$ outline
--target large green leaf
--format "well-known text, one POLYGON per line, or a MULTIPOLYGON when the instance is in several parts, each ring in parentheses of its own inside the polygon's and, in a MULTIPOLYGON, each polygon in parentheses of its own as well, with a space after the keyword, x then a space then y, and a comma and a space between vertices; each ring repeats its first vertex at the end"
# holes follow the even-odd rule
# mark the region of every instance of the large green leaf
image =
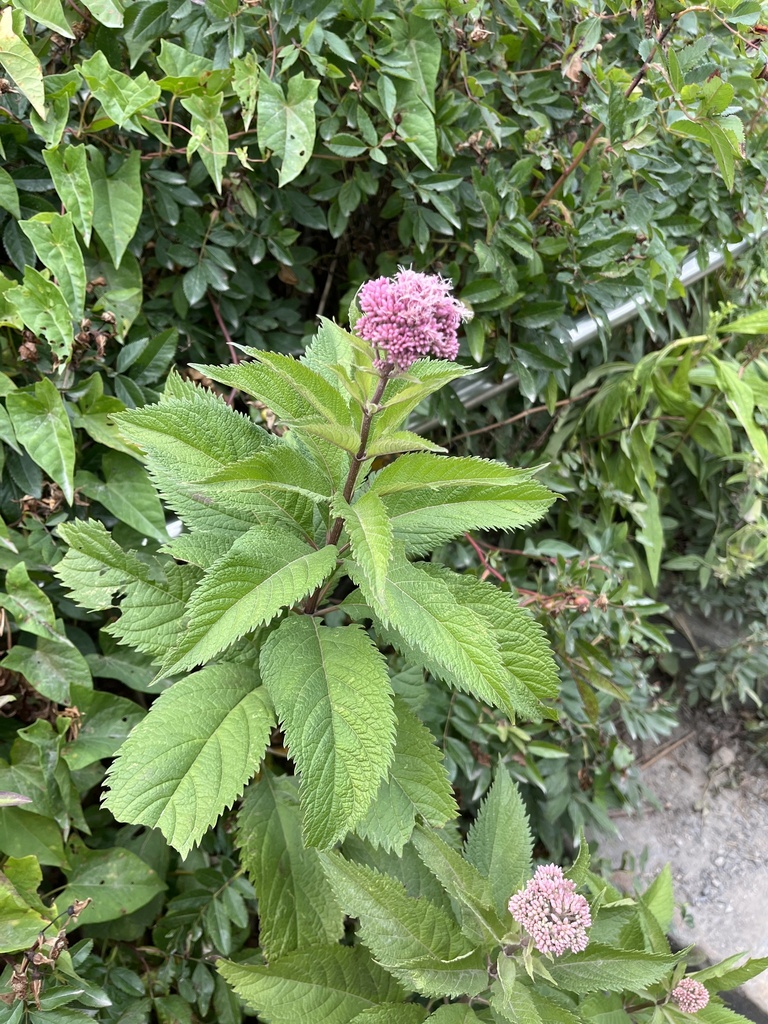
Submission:
POLYGON ((395 537, 403 541, 409 553, 424 553, 471 529, 517 529, 535 522, 541 518, 555 499, 555 495, 544 486, 532 479, 530 471, 511 469, 499 463, 476 458, 446 458, 426 453, 405 454, 378 473, 370 489, 381 498, 391 518, 395 537))
POLYGON ((55 821, 22 807, 12 806, 0 806, 0 850, 7 855, 20 858, 33 854, 41 864, 61 867, 66 864, 66 855, 62 844, 61 829, 55 821))
POLYGON ((2 667, 20 673, 39 693, 57 703, 67 706, 72 704, 70 689, 71 684, 90 687, 92 683, 88 665, 80 651, 62 637, 54 639, 49 635, 39 635, 34 649, 17 644, 8 653, 3 660, 2 667))
POLYGON ((269 699, 251 669, 240 665, 224 664, 206 668, 164 691, 122 747, 108 774, 110 791, 105 803, 119 820, 159 828, 172 846, 185 855, 222 813, 239 796, 264 755, 274 719, 269 699))
POLYGON ((327 945, 341 938, 343 931, 343 916, 321 866, 318 851, 305 847, 301 832, 301 817, 296 779, 264 771, 259 780, 247 789, 238 818, 237 843, 241 851, 241 860, 254 886, 259 903, 259 944, 269 961, 298 949, 327 945))
POLYGON ((92 904, 82 912, 81 923, 94 924, 114 920, 131 913, 143 906, 166 888, 157 874, 150 866, 129 850, 118 847, 110 849, 92 850, 82 846, 73 855, 71 868, 67 873, 67 886, 57 900, 64 908, 77 900, 92 899, 92 904))
POLYGON ((336 944, 316 947, 312 951, 293 953, 275 960, 267 967, 242 964, 221 960, 216 964, 219 971, 249 1008, 272 1024, 346 1024, 365 1009, 400 1000, 404 994, 398 983, 370 958, 366 950, 361 947, 352 948, 336 944))
POLYGON ((662 980, 676 963, 677 956, 649 953, 634 949, 618 949, 591 942, 585 951, 575 954, 568 953, 557 958, 548 968, 556 984, 563 989, 579 994, 586 994, 602 990, 615 992, 627 989, 634 991, 645 988, 662 980))
POLYGON ((18 10, 22 11, 35 21, 51 29, 58 34, 73 40, 75 36, 66 17, 60 0, 14 0, 13 6, 18 10))
POLYGON ((319 81, 305 78, 302 71, 289 79, 286 97, 280 85, 272 81, 264 73, 260 73, 257 106, 257 119, 258 142, 263 152, 271 151, 282 159, 279 175, 279 187, 283 186, 298 176, 312 156, 316 130, 315 111, 319 81))
POLYGON ((506 913, 509 898, 521 888, 530 875, 533 844, 527 812, 519 792, 504 766, 500 762, 492 785, 467 836, 465 855, 468 861, 489 881, 496 911, 502 916, 506 913))
POLYGON ((16 860, 10 860, 5 866, 5 872, 0 871, 0 953, 14 952, 31 947, 41 931, 48 926, 49 920, 42 916, 39 900, 27 893, 24 886, 14 882, 17 866, 32 868, 38 884, 42 882, 42 874, 35 858, 31 856, 16 860))
POLYGON ((317 550, 285 530, 274 528, 246 533, 235 541, 229 551, 209 568, 188 604, 186 628, 178 643, 168 654, 163 664, 168 674, 175 674, 205 662, 253 629, 268 623, 284 609, 290 607, 313 592, 336 567, 336 549, 332 544, 317 550))
POLYGON ((301 777, 301 794, 306 842, 312 846, 329 847, 363 819, 392 760, 395 720, 386 662, 362 629, 356 626, 326 628, 310 616, 290 615, 263 645, 260 661, 262 675, 284 727, 287 745, 301 777))
POLYGON ((71 214, 42 213, 29 220, 20 222, 20 227, 32 243, 38 258, 53 275, 68 305, 71 318, 78 321, 83 317, 86 291, 86 277, 83 256, 75 235, 71 214))
POLYGON ((28 100, 39 116, 44 119, 46 115, 42 70, 39 61, 23 37, 25 15, 23 11, 16 11, 8 5, 0 13, 0 63, 15 82, 19 90, 28 100))
POLYGON ((425 994, 436 995, 476 994, 488 985, 486 959, 462 934, 455 920, 439 907, 425 899, 415 899, 409 896, 401 883, 374 870, 348 861, 336 853, 322 854, 323 864, 339 901, 346 913, 359 919, 361 941, 368 946, 376 960, 406 984, 425 994))
MULTIPOLYGON (((138 75, 129 76, 113 68, 102 51, 98 50, 90 57, 81 63, 79 68, 95 99, 102 104, 105 114, 119 127, 129 124, 134 130, 143 134, 143 130, 139 124, 131 119, 137 114, 151 106, 159 99, 161 91, 160 86, 149 78, 145 71, 138 75)), ((119 267, 119 260, 115 260, 115 265, 119 267)), ((133 153, 127 158, 130 162, 133 153)))
POLYGON ((21 215, 18 189, 13 179, 5 169, 0 168, 0 208, 9 212, 16 220, 20 219, 21 215))
POLYGON ((430 732, 401 699, 395 698, 397 729, 394 757, 387 776, 381 784, 374 800, 365 817, 357 826, 356 831, 374 845, 401 853, 405 844, 410 838, 418 817, 437 827, 441 827, 456 816, 458 812, 441 754, 430 732))
POLYGON ((67 362, 71 356, 74 341, 73 320, 67 301, 59 287, 42 274, 29 266, 25 266, 23 282, 5 293, 5 298, 13 305, 26 326, 36 335, 45 336, 58 362, 67 362))
POLYGON ((119 268, 124 254, 136 231, 141 217, 143 201, 140 172, 140 156, 138 150, 132 150, 112 175, 107 176, 103 153, 93 146, 88 146, 89 170, 94 200, 93 227, 109 253, 115 267, 119 268))

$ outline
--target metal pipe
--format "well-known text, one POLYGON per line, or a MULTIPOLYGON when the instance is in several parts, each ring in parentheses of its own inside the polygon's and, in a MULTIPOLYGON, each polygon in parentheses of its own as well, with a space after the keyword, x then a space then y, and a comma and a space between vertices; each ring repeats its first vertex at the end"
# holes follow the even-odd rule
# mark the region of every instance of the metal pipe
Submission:
MULTIPOLYGON (((597 338, 602 328, 612 330, 632 320, 637 316, 638 309, 648 305, 648 299, 644 296, 627 300, 607 313, 604 318, 582 317, 565 334, 560 340, 571 352, 575 352, 597 338)), ((700 267, 696 253, 690 254, 682 263, 679 278, 685 289, 725 265, 727 253, 735 258, 768 235, 768 226, 758 233, 750 236, 740 242, 729 244, 725 250, 711 250, 706 266, 700 267)), ((519 384, 519 377, 510 370, 499 382, 491 383, 477 376, 459 381, 453 387, 466 409, 472 409, 519 384)), ((427 432, 441 425, 437 417, 416 423, 414 429, 420 432, 427 432)))

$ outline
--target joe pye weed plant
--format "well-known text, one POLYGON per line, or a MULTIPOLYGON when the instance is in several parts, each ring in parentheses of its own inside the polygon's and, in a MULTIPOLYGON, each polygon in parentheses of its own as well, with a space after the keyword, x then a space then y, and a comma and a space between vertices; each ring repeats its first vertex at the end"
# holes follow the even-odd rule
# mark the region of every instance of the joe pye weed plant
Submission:
POLYGON ((528 472, 474 457, 448 459, 438 446, 404 428, 408 416, 424 398, 469 371, 455 363, 458 328, 469 313, 439 277, 405 271, 364 285, 351 312, 351 333, 326 319, 302 359, 248 348, 250 363, 197 367, 207 377, 269 406, 283 431, 270 433, 211 393, 172 375, 160 403, 116 416, 123 437, 141 447, 157 490, 187 530, 156 552, 122 549, 99 522, 83 520, 59 528, 70 549, 56 571, 77 602, 90 611, 120 606, 108 633, 156 660, 159 680, 175 679, 127 739, 110 771, 107 805, 118 820, 157 829, 184 856, 237 800, 237 844, 258 898, 258 945, 218 964, 223 976, 259 1018, 280 1024, 504 1021, 561 1024, 596 1018, 683 1022, 693 1013, 711 1024, 727 1024, 737 1017, 708 995, 740 983, 767 966, 759 960, 735 967, 738 957, 683 981, 685 956, 671 953, 665 935, 674 909, 668 871, 636 900, 625 898, 590 871, 586 844, 569 873, 551 864, 532 873, 532 842, 524 805, 503 765, 463 843, 456 828, 457 807, 434 738, 418 718, 412 667, 517 719, 536 721, 556 717, 557 675, 542 629, 508 592, 428 559, 438 547, 469 530, 514 530, 538 521, 555 497, 528 472), (390 674, 387 655, 394 650, 398 669, 390 674))

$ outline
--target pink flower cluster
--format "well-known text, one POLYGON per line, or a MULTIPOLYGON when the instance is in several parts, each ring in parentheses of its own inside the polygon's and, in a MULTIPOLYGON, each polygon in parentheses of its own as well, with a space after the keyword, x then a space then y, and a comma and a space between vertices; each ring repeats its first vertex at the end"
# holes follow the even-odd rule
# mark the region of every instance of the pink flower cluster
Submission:
POLYGON ((683 1012, 693 1014, 707 1006, 709 1001, 709 992, 702 983, 691 977, 684 977, 670 995, 676 1001, 683 1012))
POLYGON ((579 952, 585 949, 588 943, 587 929, 592 923, 588 903, 584 897, 576 893, 575 883, 565 878, 561 868, 553 864, 539 867, 524 889, 513 895, 509 902, 509 909, 515 920, 523 926, 533 940, 535 946, 541 953, 549 953, 559 956, 568 950, 579 952))
POLYGON ((429 275, 402 268, 392 278, 382 277, 368 282, 361 288, 358 299, 362 315, 354 326, 358 335, 376 346, 381 361, 393 363, 404 370, 418 359, 430 356, 450 360, 456 359, 458 351, 458 327, 461 322, 471 317, 471 311, 451 295, 452 284, 438 275, 429 275))

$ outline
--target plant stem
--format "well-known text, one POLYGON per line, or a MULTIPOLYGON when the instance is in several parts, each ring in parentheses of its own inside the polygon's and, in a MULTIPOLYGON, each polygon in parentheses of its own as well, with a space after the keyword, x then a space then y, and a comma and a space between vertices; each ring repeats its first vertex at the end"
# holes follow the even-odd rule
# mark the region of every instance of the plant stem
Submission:
MULTIPOLYGON (((351 463, 342 494, 344 501, 350 503, 360 471, 367 458, 367 446, 373 418, 377 411, 394 366, 392 363, 386 363, 381 367, 379 379, 372 397, 364 409, 360 432, 360 445, 351 463)), ((327 535, 326 545, 335 545, 341 535, 344 521, 342 517, 336 517, 327 535)), ((306 613, 311 615, 315 612, 320 596, 324 593, 323 588, 319 587, 310 597, 303 608, 306 613)))

